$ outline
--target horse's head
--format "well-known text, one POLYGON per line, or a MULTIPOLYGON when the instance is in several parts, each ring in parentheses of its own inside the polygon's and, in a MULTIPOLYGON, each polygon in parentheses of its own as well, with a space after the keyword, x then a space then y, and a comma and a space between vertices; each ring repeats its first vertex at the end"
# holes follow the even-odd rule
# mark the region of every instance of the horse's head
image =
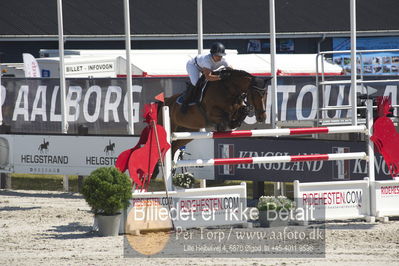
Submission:
POLYGON ((225 69, 220 72, 220 76, 228 88, 229 86, 229 93, 236 96, 240 99, 247 98, 247 102, 248 108, 253 108, 255 113, 256 119, 259 122, 264 122, 266 119, 266 110, 265 106, 266 90, 266 80, 259 78, 257 78, 247 72, 242 70, 230 69, 225 69))
POLYGON ((247 94, 247 98, 248 104, 254 108, 256 118, 257 122, 265 122, 266 118, 266 109, 265 105, 266 101, 266 81, 268 80, 264 80, 260 78, 253 77, 251 84, 248 89, 247 94))

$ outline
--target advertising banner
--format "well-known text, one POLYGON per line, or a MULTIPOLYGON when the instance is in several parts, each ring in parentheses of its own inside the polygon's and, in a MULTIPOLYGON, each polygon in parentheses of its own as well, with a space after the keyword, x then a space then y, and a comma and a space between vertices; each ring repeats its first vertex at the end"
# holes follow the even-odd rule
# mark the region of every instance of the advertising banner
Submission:
POLYGON ((306 183, 294 182, 294 195, 298 207, 312 214, 304 216, 310 220, 320 220, 322 221, 336 219, 349 219, 362 218, 370 215, 370 200, 369 184, 367 180, 360 180, 356 181, 332 182, 324 182, 306 183))
POLYGON ((373 183, 373 188, 372 190, 374 201, 372 202, 373 212, 377 217, 390 216, 399 216, 399 209, 398 205, 399 201, 399 180, 388 180, 386 181, 377 181, 373 183))
POLYGON ((23 57, 24 67, 25 77, 41 77, 40 70, 39 66, 36 60, 32 55, 27 53, 23 53, 23 57))
MULTIPOLYGON (((80 125, 88 126, 89 134, 94 135, 128 135, 126 80, 121 78, 66 79, 66 102, 67 118, 69 126, 68 134, 77 134, 80 125)), ((11 133, 32 133, 46 134, 61 133, 61 110, 59 80, 47 78, 38 79, 5 78, 1 80, 1 101, 3 123, 11 126, 11 133)), ((315 85, 315 77, 304 76, 300 77, 278 77, 278 121, 314 120, 317 116, 317 107, 323 105, 340 106, 350 104, 350 85, 346 84, 328 85, 324 87, 324 93, 318 92, 315 85), (318 104, 315 99, 319 99, 318 104)), ((167 97, 185 90, 187 78, 133 78, 133 112, 134 134, 139 134, 145 126, 142 117, 143 105, 155 101, 154 97, 163 91, 167 97)), ((364 87, 364 92, 372 89, 376 91, 375 95, 386 95, 391 96, 393 105, 398 103, 398 81, 384 84, 378 83, 371 83, 364 87)), ((271 97, 267 97, 266 108, 267 117, 265 123, 257 123, 253 113, 249 114, 239 129, 270 128, 271 106, 271 97)), ((325 119, 338 118, 346 118, 351 116, 351 110, 332 110, 322 112, 320 117, 325 119)), ((268 95, 271 95, 270 83, 267 88, 268 95)), ((328 77, 336 79, 345 77, 328 77)))
POLYGON ((163 227, 170 225, 169 220, 172 219, 173 223, 176 228, 191 228, 245 223, 247 220, 241 213, 246 207, 246 184, 242 183, 241 185, 206 188, 199 188, 176 191, 162 192, 155 192, 133 193, 133 198, 127 212, 127 224, 133 224, 133 226, 127 226, 135 230, 142 229, 152 229, 151 224, 157 228, 159 226, 163 227), (163 214, 171 212, 171 217, 163 214))
POLYGON ((2 144, 0 150, 1 154, 8 153, 9 163, 12 171, 16 173, 43 174, 66 175, 88 175, 94 170, 100 167, 114 166, 117 157, 121 152, 134 146, 138 142, 138 137, 121 137, 109 136, 105 137, 97 136, 67 136, 45 135, 0 135, 0 140, 2 144))
MULTIPOLYGON (((216 179, 236 180, 255 180, 260 181, 291 182, 295 180, 302 182, 327 181, 361 180, 368 175, 368 169, 367 162, 363 160, 346 160, 344 161, 319 161, 276 163, 250 164, 243 164, 224 166, 216 166, 214 171, 216 179)), ((229 158, 252 157, 297 155, 324 154, 333 153, 356 152, 361 152, 366 150, 366 142, 306 139, 270 138, 262 138, 260 139, 215 139, 215 158, 229 158)), ((392 179, 384 160, 380 154, 376 153, 375 160, 375 174, 377 180, 392 179)))
MULTIPOLYGON (((361 53, 357 60, 358 68, 357 72, 361 72, 365 75, 399 75, 399 52, 378 52, 376 53, 361 53)), ((395 49, 399 47, 399 37, 364 37, 356 39, 358 54, 362 50, 372 50, 395 49)), ((333 57, 334 63, 341 65, 347 74, 351 74, 351 55, 350 54, 334 54, 333 57)), ((333 38, 333 51, 351 50, 350 44, 351 44, 350 38, 333 38)))

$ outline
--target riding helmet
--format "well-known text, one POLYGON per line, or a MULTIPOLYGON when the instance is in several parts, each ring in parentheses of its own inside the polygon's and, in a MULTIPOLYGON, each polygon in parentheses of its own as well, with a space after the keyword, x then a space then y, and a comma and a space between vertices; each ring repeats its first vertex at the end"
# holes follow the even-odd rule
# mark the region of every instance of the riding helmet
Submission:
POLYGON ((213 43, 211 47, 210 52, 213 55, 220 56, 224 56, 226 55, 225 50, 225 48, 223 44, 219 42, 214 42, 216 43, 213 43))

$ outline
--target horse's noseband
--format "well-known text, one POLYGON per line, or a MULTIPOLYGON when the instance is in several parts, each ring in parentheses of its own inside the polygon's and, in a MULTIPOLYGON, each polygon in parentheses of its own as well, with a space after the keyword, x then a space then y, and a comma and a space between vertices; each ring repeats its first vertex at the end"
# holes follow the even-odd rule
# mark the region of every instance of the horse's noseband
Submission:
POLYGON ((247 93, 243 93, 239 95, 237 99, 238 103, 242 103, 242 101, 245 105, 245 107, 248 113, 255 108, 250 104, 249 103, 247 100, 247 93))
POLYGON ((238 99, 237 97, 238 102, 242 102, 247 103, 245 100, 247 97, 247 93, 241 93, 238 97, 238 99))

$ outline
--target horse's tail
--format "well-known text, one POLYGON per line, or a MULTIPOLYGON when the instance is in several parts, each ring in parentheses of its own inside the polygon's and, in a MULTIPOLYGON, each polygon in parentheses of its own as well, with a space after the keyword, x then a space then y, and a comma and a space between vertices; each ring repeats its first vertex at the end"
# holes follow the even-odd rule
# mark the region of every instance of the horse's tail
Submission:
POLYGON ((158 101, 156 102, 157 106, 157 116, 158 120, 157 118, 158 122, 156 123, 159 123, 163 121, 162 118, 162 107, 164 106, 164 102, 160 101, 158 101))
POLYGON ((162 108, 164 104, 164 102, 158 101, 154 103, 158 104, 157 105, 157 113, 159 114, 162 110, 162 108))

